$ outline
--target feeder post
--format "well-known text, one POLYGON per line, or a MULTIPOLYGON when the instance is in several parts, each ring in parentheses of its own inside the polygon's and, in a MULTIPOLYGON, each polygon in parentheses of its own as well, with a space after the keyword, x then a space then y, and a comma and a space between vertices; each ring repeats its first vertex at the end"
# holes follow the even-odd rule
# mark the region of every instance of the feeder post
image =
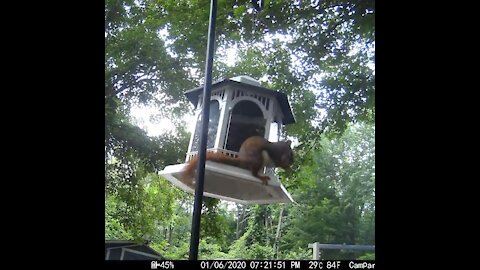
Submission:
POLYGON ((212 86, 212 71, 215 41, 215 31, 217 7, 217 0, 211 0, 208 36, 207 50, 205 74, 205 81, 203 93, 203 97, 202 120, 200 144, 198 150, 199 156, 197 168, 193 215, 192 222, 189 259, 192 260, 198 260, 199 233, 200 229, 200 222, 204 184, 206 154, 206 150, 209 118, 211 88, 212 86))

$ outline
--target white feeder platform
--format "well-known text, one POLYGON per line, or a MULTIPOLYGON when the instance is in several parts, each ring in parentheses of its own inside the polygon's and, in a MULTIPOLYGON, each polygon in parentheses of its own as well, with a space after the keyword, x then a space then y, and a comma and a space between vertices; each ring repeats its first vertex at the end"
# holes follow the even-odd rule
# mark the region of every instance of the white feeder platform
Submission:
MULTIPOLYGON (((277 176, 273 174, 267 174, 270 178, 267 185, 263 185, 261 180, 253 176, 250 171, 236 167, 211 161, 206 161, 205 168, 204 191, 204 196, 230 201, 242 204, 261 204, 284 203, 290 203, 294 201, 291 196, 280 182, 277 176)), ((184 182, 180 177, 181 172, 187 163, 173 165, 168 166, 158 174, 165 178, 173 184, 186 192, 193 194, 195 188, 184 182)))

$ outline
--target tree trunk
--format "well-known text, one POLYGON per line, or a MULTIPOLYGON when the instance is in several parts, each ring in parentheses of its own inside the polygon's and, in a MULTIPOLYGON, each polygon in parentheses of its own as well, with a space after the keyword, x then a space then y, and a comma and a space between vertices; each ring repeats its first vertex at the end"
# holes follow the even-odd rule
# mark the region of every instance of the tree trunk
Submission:
POLYGON ((170 246, 171 244, 171 243, 173 236, 173 232, 174 228, 171 224, 169 227, 168 243, 170 246))
POLYGON ((268 220, 269 218, 268 211, 265 211, 264 214, 264 224, 266 240, 266 246, 269 246, 270 243, 269 242, 270 239, 269 234, 269 228, 268 224, 269 224, 268 220))
MULTIPOLYGON (((245 218, 246 206, 241 206, 241 214, 239 209, 239 213, 237 217, 237 222, 236 235, 236 239, 239 239, 240 235, 241 230, 242 232, 243 227, 242 225, 245 220, 245 218)), ((238 206, 237 204, 237 208, 238 210, 238 206)))
POLYGON ((236 230, 236 239, 240 238, 239 237, 240 222, 241 218, 240 209, 238 209, 238 204, 237 207, 237 212, 238 210, 237 215, 236 230))
POLYGON ((278 260, 278 244, 280 236, 282 222, 283 216, 284 207, 283 206, 280 210, 278 222, 276 234, 273 248, 275 255, 276 253, 276 257, 278 260))

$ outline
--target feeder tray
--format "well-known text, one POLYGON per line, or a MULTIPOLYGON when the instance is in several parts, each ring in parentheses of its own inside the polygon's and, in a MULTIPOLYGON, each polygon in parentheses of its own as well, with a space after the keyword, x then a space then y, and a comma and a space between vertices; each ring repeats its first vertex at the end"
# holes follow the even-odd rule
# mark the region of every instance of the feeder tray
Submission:
MULTIPOLYGON (((267 185, 263 185, 261 180, 253 176, 250 171, 236 167, 211 161, 206 161, 205 166, 204 191, 204 196, 244 204, 261 204, 284 203, 290 203, 294 201, 285 188, 280 182, 277 176, 272 173, 266 173, 270 178, 267 185)), ((158 174, 162 176, 179 188, 187 192, 194 194, 195 187, 181 179, 180 174, 187 163, 172 165, 168 166, 158 174)))

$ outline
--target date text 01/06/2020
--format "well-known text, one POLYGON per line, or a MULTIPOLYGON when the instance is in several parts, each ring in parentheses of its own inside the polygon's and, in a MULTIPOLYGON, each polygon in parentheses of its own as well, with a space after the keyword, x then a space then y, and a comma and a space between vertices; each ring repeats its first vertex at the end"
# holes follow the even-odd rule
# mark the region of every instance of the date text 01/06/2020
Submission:
MULTIPOLYGON (((259 269, 286 269, 286 261, 274 261, 270 260, 256 261, 232 260, 224 260, 226 261, 221 260, 217 261, 216 259, 212 261, 200 261, 200 269, 232 269, 230 270, 239 269, 250 269, 254 270, 259 269)), ((300 267, 300 261, 293 265, 298 265, 298 270, 300 267)), ((295 267, 291 269, 296 269, 295 267)))

